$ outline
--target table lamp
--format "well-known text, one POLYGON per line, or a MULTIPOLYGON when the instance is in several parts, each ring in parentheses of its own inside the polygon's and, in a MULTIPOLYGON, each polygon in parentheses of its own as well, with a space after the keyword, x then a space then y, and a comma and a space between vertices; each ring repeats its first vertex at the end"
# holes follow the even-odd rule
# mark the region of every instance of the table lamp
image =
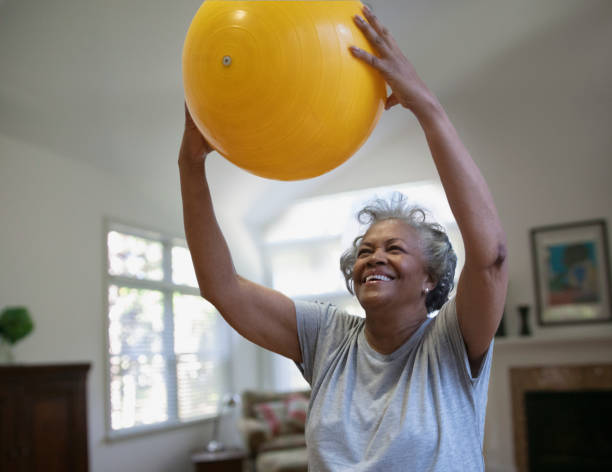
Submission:
POLYGON ((226 394, 221 398, 218 414, 214 420, 213 429, 213 436, 206 446, 206 450, 209 452, 216 452, 224 450, 227 447, 219 441, 220 427, 220 422, 223 416, 230 410, 240 404, 240 395, 236 394, 226 394))

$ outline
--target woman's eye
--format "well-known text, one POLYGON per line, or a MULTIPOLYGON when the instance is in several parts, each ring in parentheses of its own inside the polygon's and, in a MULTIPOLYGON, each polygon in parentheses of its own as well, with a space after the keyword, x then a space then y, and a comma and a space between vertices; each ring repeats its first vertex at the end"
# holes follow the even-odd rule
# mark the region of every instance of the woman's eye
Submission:
POLYGON ((361 257, 368 254, 369 252, 369 250, 367 249, 362 249, 358 251, 357 256, 360 257, 361 257))
POLYGON ((398 246, 392 246, 387 249, 391 252, 404 252, 402 248, 398 246))

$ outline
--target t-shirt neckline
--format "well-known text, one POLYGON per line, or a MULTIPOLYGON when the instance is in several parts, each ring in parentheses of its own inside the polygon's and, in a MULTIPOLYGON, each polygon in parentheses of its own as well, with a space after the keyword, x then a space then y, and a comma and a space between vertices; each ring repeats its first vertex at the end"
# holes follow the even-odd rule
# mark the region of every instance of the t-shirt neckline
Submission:
POLYGON ((362 324, 360 332, 358 336, 358 344, 360 348, 364 349, 368 355, 381 361, 385 361, 387 362, 392 361, 411 349, 421 338, 426 328, 432 320, 434 318, 427 317, 415 332, 401 345, 394 351, 388 354, 382 354, 375 350, 368 342, 365 335, 365 322, 362 324))

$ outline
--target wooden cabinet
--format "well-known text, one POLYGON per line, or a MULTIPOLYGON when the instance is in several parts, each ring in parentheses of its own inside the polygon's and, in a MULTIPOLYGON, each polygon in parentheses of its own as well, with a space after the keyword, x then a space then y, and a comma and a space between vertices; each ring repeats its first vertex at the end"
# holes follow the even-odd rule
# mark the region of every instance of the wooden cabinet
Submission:
POLYGON ((21 472, 80 472, 88 470, 87 412, 86 407, 86 380, 89 364, 71 364, 69 365, 18 365, 0 366, 0 471, 21 472))

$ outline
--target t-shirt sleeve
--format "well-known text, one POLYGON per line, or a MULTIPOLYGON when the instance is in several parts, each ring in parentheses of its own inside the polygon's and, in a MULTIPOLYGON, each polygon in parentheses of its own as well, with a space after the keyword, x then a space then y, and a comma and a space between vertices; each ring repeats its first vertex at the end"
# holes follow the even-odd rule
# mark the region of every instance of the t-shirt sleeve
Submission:
POLYGON ((439 320, 443 333, 447 336, 453 353, 459 361, 464 377, 474 386, 483 383, 487 385, 492 358, 493 346, 494 342, 491 341, 477 372, 472 373, 464 340, 459 325, 456 308, 455 297, 446 302, 438 314, 439 320))
POLYGON ((356 316, 347 314, 330 303, 294 301, 296 309, 296 316, 298 336, 302 358, 302 363, 296 363, 308 383, 312 386, 317 380, 317 376, 324 370, 339 348, 355 334, 355 330, 363 320, 356 316))
POLYGON ((318 338, 321 327, 323 315, 323 305, 316 303, 300 301, 295 301, 298 336, 302 358, 302 362, 296 364, 302 373, 307 382, 312 385, 313 375, 318 338))

